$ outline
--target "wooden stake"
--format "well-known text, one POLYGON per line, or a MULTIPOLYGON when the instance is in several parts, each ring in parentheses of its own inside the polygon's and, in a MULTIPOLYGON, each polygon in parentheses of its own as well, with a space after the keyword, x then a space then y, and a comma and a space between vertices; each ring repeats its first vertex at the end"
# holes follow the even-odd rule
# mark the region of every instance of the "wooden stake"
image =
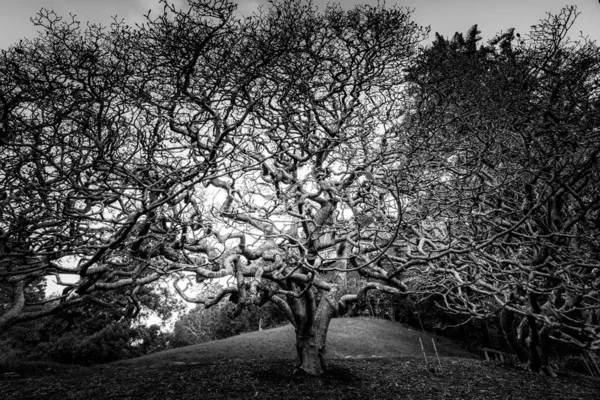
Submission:
POLYGON ((582 351, 581 357, 584 362, 590 374, 590 376, 595 377, 595 375, 587 361, 585 352, 582 351))
POLYGON ((420 345, 421 345, 422 353, 423 353, 426 364, 426 366, 428 366, 428 362, 424 348, 423 343, 421 337, 419 337, 420 345))
POLYGON ((596 367, 597 375, 598 376, 600 377, 600 368, 596 362, 594 357, 593 353, 588 353, 588 356, 592 362, 595 367, 596 367))
POLYGON ((424 332, 424 327, 421 320, 420 315, 420 313, 417 313, 418 320, 420 324, 423 334, 424 332))
POLYGON ((434 349, 438 362, 439 367, 440 369, 440 373, 442 370, 442 368, 438 352, 436 347, 435 342, 433 338, 431 338, 433 345, 434 349))
POLYGON ((593 356, 590 352, 582 351, 582 357, 591 376, 596 377, 600 377, 600 369, 593 356))

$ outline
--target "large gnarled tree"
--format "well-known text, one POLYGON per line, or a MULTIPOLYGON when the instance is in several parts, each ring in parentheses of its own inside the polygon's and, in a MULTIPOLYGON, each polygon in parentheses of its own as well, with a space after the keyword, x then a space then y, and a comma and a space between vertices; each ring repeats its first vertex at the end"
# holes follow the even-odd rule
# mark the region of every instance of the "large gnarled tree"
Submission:
POLYGON ((405 288, 397 273, 385 268, 384 258, 399 230, 403 204, 400 185, 387 178, 391 153, 386 143, 405 106, 403 68, 409 65, 425 32, 410 21, 410 12, 403 9, 361 6, 347 12, 334 5, 319 13, 311 4, 298 1, 274 2, 270 10, 240 21, 233 17, 234 5, 224 1, 189 1, 189 12, 166 5, 164 13, 136 30, 116 22, 107 29, 92 25, 83 31, 75 21, 65 21, 44 10, 36 21, 45 33, 2 52, 1 83, 2 161, 1 281, 12 295, 0 318, 0 330, 86 301, 136 312, 139 290, 162 277, 177 275, 176 288, 185 299, 210 306, 225 298, 237 304, 235 315, 246 305, 271 301, 283 309, 296 329, 299 369, 318 375, 325 367, 325 341, 329 321, 372 288, 397 293, 405 288), (25 298, 31 284, 54 275, 64 287, 63 295, 44 304, 33 304, 25 298), (180 281, 201 281, 232 276, 232 283, 213 299, 191 298, 180 281), (80 276, 76 283, 60 282, 64 273, 80 276), (103 293, 115 291, 120 294, 107 302, 103 293))

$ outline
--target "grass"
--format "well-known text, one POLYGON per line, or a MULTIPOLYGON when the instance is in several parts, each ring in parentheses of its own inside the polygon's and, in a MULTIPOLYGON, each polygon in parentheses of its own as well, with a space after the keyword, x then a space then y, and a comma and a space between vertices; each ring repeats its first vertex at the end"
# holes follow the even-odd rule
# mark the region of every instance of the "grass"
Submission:
MULTIPOLYGON (((421 337, 427 354, 434 355, 431 337, 435 338, 436 347, 441 357, 476 357, 448 339, 414 330, 404 325, 385 320, 361 317, 363 318, 341 318, 332 320, 328 330, 327 347, 328 358, 337 359, 372 358, 380 357, 393 358, 408 356, 422 356, 419 338, 421 337)), ((295 333, 291 324, 277 328, 254 332, 225 339, 161 352, 130 360, 119 362, 125 364, 161 364, 175 362, 211 363, 227 361, 258 360, 293 360, 295 356, 295 333)))
POLYGON ((600 399, 600 380, 577 374, 560 373, 558 378, 551 378, 519 369, 513 366, 481 361, 449 340, 436 337, 436 344, 441 357, 442 371, 424 363, 418 337, 423 339, 428 356, 433 357, 430 336, 389 321, 361 318, 357 319, 335 319, 330 327, 328 349, 330 368, 324 376, 317 378, 294 374, 294 337, 292 327, 283 327, 244 335, 210 343, 162 352, 132 360, 88 368, 39 368, 29 371, 24 366, 0 377, 0 399, 103 399, 108 398, 131 399, 306 399, 312 398, 331 399, 445 399, 600 399))

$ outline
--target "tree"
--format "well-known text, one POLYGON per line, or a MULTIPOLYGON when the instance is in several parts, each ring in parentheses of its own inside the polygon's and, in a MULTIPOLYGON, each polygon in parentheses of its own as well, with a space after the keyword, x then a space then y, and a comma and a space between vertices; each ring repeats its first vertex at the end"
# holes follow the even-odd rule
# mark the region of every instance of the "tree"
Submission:
POLYGON ((229 318, 235 306, 232 302, 220 303, 218 307, 214 307, 207 309, 200 305, 181 316, 175 324, 173 330, 169 336, 169 346, 178 347, 193 345, 215 340, 223 339, 248 332, 277 327, 287 323, 287 319, 284 313, 273 303, 267 303, 261 307, 251 305, 245 308, 239 316, 234 319, 229 318))
POLYGON ((388 186, 386 139, 405 106, 403 68, 409 65, 425 32, 410 21, 410 11, 398 8, 359 6, 347 12, 332 4, 319 14, 310 2, 291 0, 274 2, 269 10, 240 21, 233 17, 234 4, 225 1, 193 0, 185 12, 165 3, 164 13, 135 30, 116 20, 108 29, 92 25, 83 31, 76 21, 64 21, 51 12, 42 11, 35 21, 44 34, 2 52, 0 83, 2 184, 4 188, 0 224, 2 243, 1 280, 12 288, 12 297, 0 319, 0 330, 84 303, 98 304, 132 316, 140 310, 139 299, 145 285, 172 275, 177 276, 176 290, 186 299, 210 307, 226 297, 236 305, 232 314, 238 316, 246 305, 272 302, 282 309, 297 330, 298 368, 312 374, 320 374, 326 366, 325 338, 330 319, 373 289, 400 294, 405 285, 381 265, 398 232, 402 205, 397 185, 388 186), (78 275, 78 282, 65 285, 61 297, 32 304, 23 297, 34 280, 63 274, 78 275), (233 282, 212 298, 192 298, 180 281, 231 277, 233 282), (347 277, 361 273, 365 285, 350 288, 347 277))
MULTIPOLYGON (((212 306, 227 296, 237 306, 231 315, 238 316, 247 305, 273 302, 284 311, 295 328, 299 370, 318 375, 326 368, 326 334, 331 317, 345 312, 349 303, 362 299, 370 288, 399 294, 403 285, 375 264, 393 242, 394 228, 398 221, 398 199, 395 190, 375 183, 375 175, 385 173, 380 145, 384 141, 387 120, 398 118, 403 106, 401 67, 409 65, 422 34, 404 10, 362 6, 347 12, 330 5, 321 15, 310 5, 295 1, 274 2, 268 14, 260 15, 251 22, 255 29, 247 39, 258 67, 269 62, 264 75, 253 75, 243 92, 237 92, 230 99, 250 103, 252 110, 243 126, 227 138, 236 155, 230 159, 239 169, 227 175, 217 170, 208 183, 224 192, 222 206, 213 210, 210 223, 199 229, 193 242, 188 236, 184 250, 196 253, 195 264, 173 261, 179 268, 194 272, 197 281, 232 276, 235 282, 213 297, 190 297, 180 285, 174 286, 186 300, 212 306), (348 284, 348 275, 360 273, 371 279, 352 293, 348 284)), ((192 96, 198 109, 204 108, 201 72, 185 81, 187 96, 192 96)))
POLYGON ((182 298, 210 307, 227 298, 233 304, 232 317, 248 306, 274 303, 295 327, 299 370, 318 375, 326 366, 326 335, 330 319, 345 312, 351 303, 364 301, 369 290, 438 296, 446 310, 481 318, 499 312, 509 342, 532 369, 546 368, 546 346, 552 339, 594 349, 599 347, 598 254, 599 203, 598 191, 598 46, 584 39, 572 43, 566 35, 576 13, 573 7, 546 18, 524 39, 511 30, 480 47, 477 28, 448 40, 438 35, 432 46, 419 53, 417 47, 427 32, 410 21, 410 12, 401 8, 358 6, 348 12, 332 4, 319 13, 310 2, 295 0, 274 1, 269 9, 241 21, 233 16, 235 5, 226 1, 190 0, 186 11, 165 3, 164 12, 135 30, 116 20, 108 29, 92 25, 84 29, 45 10, 34 20, 44 34, 0 53, 0 255, 0 286, 9 289, 3 299, 0 332, 15 324, 92 303, 132 317, 138 313, 146 285, 172 276, 182 298), (41 300, 33 288, 49 276, 78 275, 77 283, 65 283, 60 298, 41 300), (190 285, 228 278, 228 284, 211 297, 190 294, 190 285))
MULTIPOLYGON (((60 258, 78 254, 78 250, 90 245, 87 239, 94 235, 85 216, 94 196, 89 189, 92 168, 105 156, 109 158, 114 154, 104 151, 119 141, 117 136, 105 128, 119 118, 118 93, 102 90, 102 85, 111 85, 112 65, 93 63, 94 51, 106 51, 107 45, 98 27, 90 27, 87 39, 77 35, 78 25, 74 22, 63 22, 52 13, 41 12, 36 23, 45 25, 48 34, 34 42, 23 42, 9 50, 2 52, 1 99, 2 129, 1 133, 2 171, 0 177, 2 181, 1 228, 2 280, 12 291, 10 306, 0 318, 2 329, 15 322, 48 314, 46 310, 38 310, 25 315, 21 313, 26 303, 25 295, 33 283, 53 273, 75 273, 57 262, 60 258), (114 101, 116 107, 105 107, 114 101)), ((81 300, 64 301, 56 310, 81 300)))
POLYGON ((473 27, 465 37, 458 33, 451 41, 438 36, 409 76, 416 99, 415 110, 404 126, 411 130, 414 143, 426 151, 436 179, 432 189, 412 198, 413 211, 430 218, 427 226, 420 217, 415 223, 422 230, 406 241, 423 249, 417 258, 428 263, 426 267, 416 268, 411 273, 418 277, 413 288, 425 294, 443 294, 441 306, 450 311, 482 318, 499 312, 503 329, 515 353, 534 370, 543 369, 550 373, 547 357, 551 341, 566 342, 583 348, 598 349, 600 336, 598 279, 599 249, 598 133, 599 116, 593 105, 598 99, 599 47, 585 38, 573 42, 566 36, 577 14, 573 6, 540 21, 524 39, 510 30, 478 49, 477 26, 473 27), (437 152, 422 143, 436 143, 437 152))
MULTIPOLYGON (((161 319, 166 320, 183 311, 181 301, 176 304, 174 297, 165 297, 158 285, 147 285, 142 288, 138 296, 142 311, 137 318, 126 318, 108 308, 98 308, 95 304, 81 303, 47 317, 26 322, 9 328, 2 338, 1 347, 7 351, 4 361, 39 360, 47 360, 64 363, 89 365, 136 357, 166 349, 172 334, 162 333, 159 325, 149 325, 144 322, 145 311, 149 309, 155 312, 161 319)), ((125 289, 112 292, 103 293, 101 300, 126 303, 125 289)))
MULTIPOLYGON (((159 24, 163 24, 164 34, 172 23, 165 14, 156 21, 149 21, 147 29, 135 30, 117 21, 108 30, 92 24, 83 32, 76 20, 67 21, 43 9, 34 21, 45 33, 33 41, 25 41, 2 53, 2 171, 0 175, 3 185, 1 211, 2 279, 11 289, 11 298, 0 320, 0 331, 20 322, 52 314, 84 302, 91 302, 133 315, 139 311, 138 296, 142 287, 172 272, 146 263, 149 258, 165 256, 181 245, 177 237, 180 227, 172 223, 189 203, 193 187, 203 180, 210 169, 220 166, 229 154, 222 141, 228 133, 220 134, 220 126, 209 127, 220 139, 204 145, 201 152, 208 152, 198 157, 175 145, 179 134, 172 116, 181 94, 175 83, 166 81, 163 65, 168 59, 157 60, 152 57, 170 57, 173 43, 161 42, 159 24), (35 305, 24 299, 29 287, 40 278, 65 274, 78 275, 80 279, 76 284, 67 284, 58 304, 52 299, 35 305), (126 288, 127 303, 104 297, 103 293, 126 288), (153 51, 163 45, 164 53, 153 51)), ((190 26, 199 53, 207 54, 201 64, 226 75, 227 69, 218 69, 222 57, 211 53, 236 23, 230 21, 233 4, 200 2, 191 5, 198 21, 190 26)), ((207 112, 203 117, 208 125, 217 118, 207 112)), ((214 85, 217 89, 221 78, 215 77, 214 85)), ((228 167, 224 164, 220 171, 225 174, 228 167)), ((222 93, 213 94, 218 101, 222 93)))

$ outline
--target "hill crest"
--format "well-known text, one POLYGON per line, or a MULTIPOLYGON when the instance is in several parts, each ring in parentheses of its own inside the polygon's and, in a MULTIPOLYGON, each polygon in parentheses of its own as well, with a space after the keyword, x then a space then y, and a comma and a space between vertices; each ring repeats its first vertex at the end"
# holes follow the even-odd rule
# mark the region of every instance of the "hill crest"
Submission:
MULTIPOLYGON (((330 323, 327 339, 327 359, 389 358, 423 356, 419 340, 421 338, 428 357, 435 356, 432 341, 434 339, 440 357, 457 357, 472 358, 477 357, 464 349, 461 345, 446 338, 418 331, 400 323, 367 317, 356 318, 335 318, 330 323)), ((294 359, 296 355, 295 344, 295 332, 290 324, 281 327, 252 332, 220 340, 168 350, 133 359, 119 362, 128 364, 187 363, 207 364, 243 360, 269 360, 294 359)))

